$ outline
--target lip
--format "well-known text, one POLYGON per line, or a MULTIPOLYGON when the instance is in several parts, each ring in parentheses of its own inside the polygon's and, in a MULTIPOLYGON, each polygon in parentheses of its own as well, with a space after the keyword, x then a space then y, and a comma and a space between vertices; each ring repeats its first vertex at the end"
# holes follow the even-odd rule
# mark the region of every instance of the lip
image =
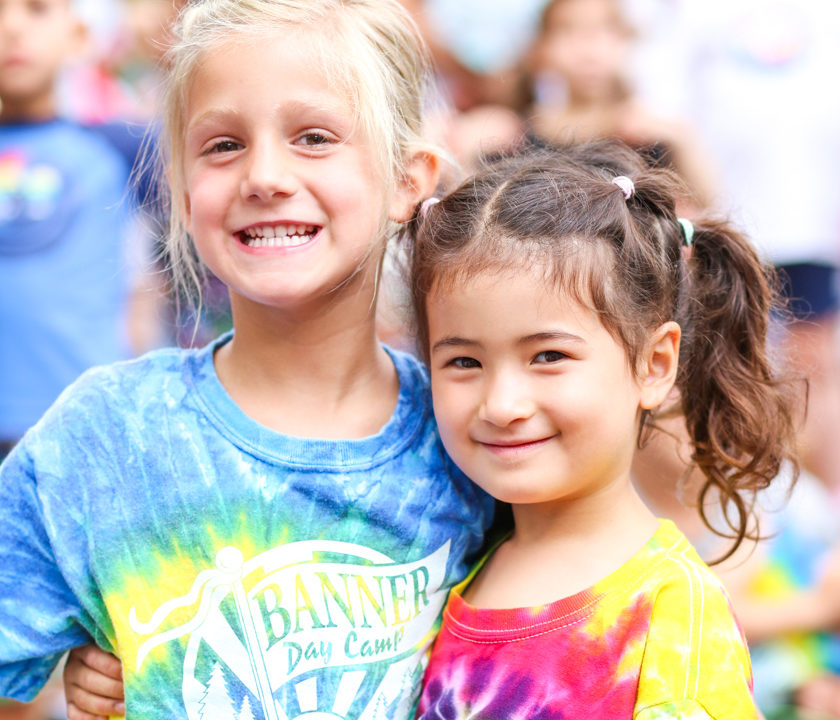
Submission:
POLYGON ((539 449, 554 439, 556 435, 546 437, 534 440, 524 439, 513 439, 494 442, 480 441, 475 441, 480 445, 495 455, 504 458, 515 458, 539 449))

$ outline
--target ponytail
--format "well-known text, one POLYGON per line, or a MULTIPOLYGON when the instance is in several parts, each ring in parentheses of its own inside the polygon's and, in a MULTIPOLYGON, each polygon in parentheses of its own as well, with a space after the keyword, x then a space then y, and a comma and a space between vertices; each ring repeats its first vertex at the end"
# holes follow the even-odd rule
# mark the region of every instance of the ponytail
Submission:
POLYGON ((706 527, 734 542, 719 562, 731 556, 744 539, 758 539, 758 527, 752 523, 756 492, 767 487, 787 460, 791 462, 795 477, 799 468, 794 458, 795 430, 790 383, 779 380, 766 345, 771 314, 779 308, 777 281, 771 267, 763 265, 749 241, 724 222, 707 222, 697 225, 688 257, 687 300, 682 303, 684 338, 677 381, 681 394, 686 425, 694 447, 693 460, 707 478, 699 491, 698 510, 706 527), (716 528, 706 515, 707 500, 719 500, 727 529, 716 528))

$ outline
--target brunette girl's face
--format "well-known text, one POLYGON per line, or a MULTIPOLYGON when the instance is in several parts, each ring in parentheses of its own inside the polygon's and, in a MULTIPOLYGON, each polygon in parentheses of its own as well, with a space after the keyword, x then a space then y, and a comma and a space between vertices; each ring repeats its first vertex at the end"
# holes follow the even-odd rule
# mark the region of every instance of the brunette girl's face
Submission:
POLYGON ((630 45, 630 33, 620 14, 620 9, 616 0, 557 0, 551 7, 546 18, 546 26, 539 44, 538 63, 540 71, 549 75, 557 75, 565 81, 572 97, 587 99, 598 99, 612 95, 624 73, 630 45))
POLYGON ((389 193, 369 140, 357 132, 355 108, 346 94, 336 86, 305 32, 288 32, 279 38, 250 37, 230 40, 207 51, 195 75, 187 97, 185 150, 183 169, 186 226, 204 263, 230 288, 233 302, 288 309, 330 301, 338 290, 372 296, 381 230, 386 217, 403 218, 409 201, 399 193, 389 193), (359 292, 361 287, 371 288, 370 293, 359 292))
POLYGON ((513 504, 562 503, 593 495, 613 484, 628 481, 636 442, 641 409, 657 406, 664 398, 660 385, 631 369, 625 349, 605 328, 595 311, 549 286, 540 264, 504 272, 484 272, 452 288, 433 290, 427 300, 431 379, 435 413, 444 445, 455 462, 470 478, 493 496, 513 504))

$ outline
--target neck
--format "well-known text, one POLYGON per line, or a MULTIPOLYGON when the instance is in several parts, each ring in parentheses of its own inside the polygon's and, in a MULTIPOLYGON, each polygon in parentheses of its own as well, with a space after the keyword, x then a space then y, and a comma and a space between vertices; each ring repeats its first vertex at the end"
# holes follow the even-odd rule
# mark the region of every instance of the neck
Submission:
POLYGON ((637 552, 655 531, 658 521, 641 499, 627 476, 591 495, 557 503, 544 503, 513 506, 515 529, 511 543, 522 548, 543 550, 556 558, 564 558, 564 564, 575 565, 574 557, 583 564, 579 572, 591 572, 593 582, 619 566, 637 552))
POLYGON ((232 297, 232 307, 235 332, 233 340, 217 352, 215 363, 221 381, 233 398, 248 415, 270 428, 296 436, 345 438, 366 436, 377 432, 392 414, 400 387, 393 365, 376 339, 374 298, 349 304, 346 297, 318 307, 285 312, 254 305, 240 297, 232 297))
POLYGON ((501 545, 468 589, 466 599, 479 607, 508 608, 542 605, 573 595, 593 586, 628 562, 650 539, 658 527, 658 521, 647 509, 633 490, 628 478, 613 483, 602 491, 587 497, 563 502, 513 506, 515 530, 511 539, 501 545))
POLYGON ((33 98, 19 99, 4 97, 0 102, 0 122, 4 123, 23 122, 38 122, 50 120, 56 117, 57 109, 54 99, 51 94, 47 96, 41 96, 33 98))

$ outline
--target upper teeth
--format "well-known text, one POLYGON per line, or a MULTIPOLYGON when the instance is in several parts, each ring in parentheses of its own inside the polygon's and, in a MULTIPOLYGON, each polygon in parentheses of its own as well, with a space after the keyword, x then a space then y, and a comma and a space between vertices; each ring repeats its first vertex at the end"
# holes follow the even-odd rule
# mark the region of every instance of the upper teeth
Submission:
POLYGON ((280 225, 249 227, 244 232, 246 244, 252 247, 281 247, 301 245, 310 240, 317 231, 317 227, 310 225, 287 224, 280 225))

